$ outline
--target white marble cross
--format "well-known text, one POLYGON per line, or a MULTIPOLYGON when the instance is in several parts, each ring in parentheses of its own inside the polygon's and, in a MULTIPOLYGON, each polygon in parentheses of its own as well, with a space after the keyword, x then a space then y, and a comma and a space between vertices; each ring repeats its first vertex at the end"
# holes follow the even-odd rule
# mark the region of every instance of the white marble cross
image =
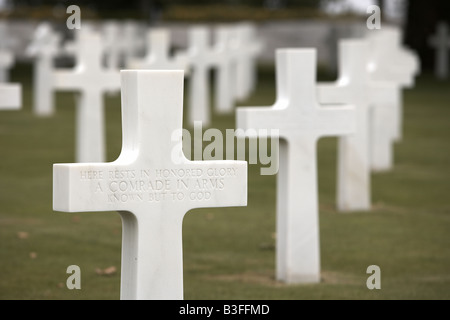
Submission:
POLYGON ((9 81, 9 71, 12 67, 14 65, 15 61, 14 55, 9 51, 6 49, 0 49, 0 83, 5 83, 9 81))
POLYGON ((209 70, 217 66, 219 59, 226 55, 226 52, 217 51, 210 43, 210 33, 208 27, 204 26, 193 26, 188 32, 188 53, 191 70, 189 79, 190 89, 190 94, 188 118, 189 124, 193 127, 196 122, 201 122, 203 126, 209 126, 211 122, 210 97, 210 83, 209 70))
POLYGON ((432 36, 429 40, 429 44, 436 50, 435 55, 435 74, 438 79, 447 79, 449 76, 449 63, 450 41, 450 34, 448 25, 444 22, 440 22, 437 26, 436 34, 432 36))
POLYGON ((9 71, 15 63, 15 58, 13 53, 7 48, 10 42, 11 42, 9 38, 10 35, 7 29, 7 25, 5 21, 0 21, 0 83, 5 83, 9 82, 9 71))
POLYGON ((222 53, 218 56, 215 83, 215 109, 218 113, 223 114, 232 113, 234 110, 236 93, 234 94, 237 65, 236 67, 237 58, 239 52, 234 44, 234 38, 233 40, 234 33, 231 26, 227 25, 219 25, 215 31, 215 42, 214 46, 216 51, 222 53))
POLYGON ((48 23, 41 23, 36 30, 32 40, 26 50, 28 56, 34 57, 33 90, 33 112, 38 116, 50 116, 54 114, 54 104, 53 81, 52 72, 54 59, 61 51, 60 45, 61 41, 61 36, 53 31, 52 26, 48 23))
MULTIPOLYGON (((408 49, 402 45, 402 33, 400 28, 396 27, 382 28, 383 33, 384 45, 390 56, 389 63, 387 63, 385 68, 386 76, 380 75, 380 80, 384 82, 388 80, 399 84, 402 89, 406 89, 413 88, 415 84, 415 78, 421 71, 420 61, 416 53, 408 49)), ((394 116, 394 141, 398 142, 402 140, 403 134, 403 120, 404 116, 403 105, 403 90, 399 90, 398 104, 395 109, 396 113, 394 116)), ((377 80, 375 73, 373 75, 374 80, 377 80)))
POLYGON ((56 70, 53 72, 54 86, 55 90, 68 91, 79 91, 80 93, 76 110, 77 114, 76 123, 76 162, 101 162, 105 161, 104 99, 104 93, 116 90, 120 90, 120 75, 119 71, 106 70, 101 65, 103 52, 100 34, 81 32, 75 45, 76 55, 76 65, 74 69, 64 70, 56 70))
MULTIPOLYGON (((337 136, 355 133, 355 112, 351 106, 336 106, 322 107, 317 101, 316 74, 316 49, 278 49, 276 53, 276 67, 277 99, 272 107, 237 108, 237 128, 256 132, 261 129, 279 129, 280 140, 279 169, 277 180, 277 214, 276 275, 277 279, 289 283, 315 283, 320 281, 319 215, 318 204, 317 157, 316 145, 319 138, 326 136, 337 136)), ((256 137, 249 134, 250 139, 256 137)))
POLYGON ((20 84, 0 83, 0 110, 19 110, 22 106, 22 88, 20 84))
POLYGON ((73 212, 118 211, 123 221, 121 299, 183 299, 182 225, 184 216, 190 209, 212 207, 247 206, 247 163, 243 161, 191 161, 184 157, 182 149, 183 85, 183 71, 122 71, 122 101, 123 145, 120 157, 112 163, 70 164, 55 164, 53 180, 53 207, 55 211, 73 212))
POLYGON ((187 55, 180 53, 174 56, 170 56, 170 30, 163 28, 157 28, 153 29, 149 29, 147 33, 147 53, 145 58, 130 58, 127 68, 134 69, 169 70, 183 70, 187 72, 189 63, 187 55))
POLYGON ((237 57, 237 65, 235 82, 236 86, 235 87, 236 99, 241 101, 247 98, 255 88, 257 79, 256 61, 263 48, 263 44, 256 34, 256 27, 250 23, 240 23, 235 28, 235 32, 239 54, 237 57))
POLYGON ((412 88, 415 83, 415 76, 419 74, 420 70, 420 63, 417 55, 413 52, 402 46, 402 33, 400 29, 396 27, 390 27, 386 26, 379 30, 370 33, 369 38, 373 42, 372 53, 373 58, 369 64, 369 70, 373 81, 389 81, 398 84, 397 101, 390 112, 392 112, 393 138, 394 141, 401 141, 403 134, 403 89, 412 88))
POLYGON ((372 39, 375 45, 373 48, 373 56, 376 56, 380 63, 373 63, 368 66, 372 74, 372 78, 377 81, 380 80, 385 81, 387 76, 391 81, 399 83, 406 88, 410 88, 414 86, 415 81, 415 77, 420 71, 420 63, 416 54, 402 45, 402 32, 398 27, 386 26, 381 29, 374 31, 368 31, 367 35, 369 39, 372 39))
POLYGON ((338 142, 337 196, 337 207, 339 211, 371 210, 371 183, 370 148, 372 141, 370 137, 370 123, 371 108, 375 106, 378 100, 391 93, 392 84, 388 83, 375 82, 371 80, 368 69, 369 57, 369 42, 361 39, 345 39, 338 42, 338 63, 339 77, 336 83, 319 83, 318 88, 319 101, 324 104, 331 103, 331 104, 342 103, 354 105, 356 112, 356 131, 354 135, 339 137, 338 142))
POLYGON ((402 135, 402 120, 403 116, 402 97, 402 88, 411 86, 414 81, 414 76, 419 68, 415 63, 411 55, 407 60, 409 53, 404 51, 399 54, 395 49, 400 50, 398 43, 400 38, 398 32, 392 29, 387 28, 368 33, 367 38, 370 44, 370 51, 368 69, 371 76, 371 80, 376 81, 390 82, 392 85, 390 92, 380 96, 372 113, 371 134, 371 165, 372 171, 379 172, 391 170, 394 162, 394 142, 400 140, 402 135))

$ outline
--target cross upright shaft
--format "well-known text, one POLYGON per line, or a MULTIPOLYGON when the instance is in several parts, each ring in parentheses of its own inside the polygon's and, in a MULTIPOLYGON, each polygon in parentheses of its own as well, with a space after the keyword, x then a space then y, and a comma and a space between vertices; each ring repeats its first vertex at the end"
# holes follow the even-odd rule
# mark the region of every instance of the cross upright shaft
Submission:
POLYGON ((190 99, 188 117, 189 125, 193 127, 196 121, 200 121, 204 125, 209 127, 211 120, 209 88, 209 70, 216 62, 216 53, 210 45, 210 36, 209 29, 205 26, 195 26, 190 29, 188 33, 189 45, 188 54, 192 70, 190 76, 190 99))
POLYGON ((0 110, 17 110, 21 108, 22 104, 22 86, 19 84, 10 84, 12 83, 4 84, 0 83, 0 110))
POLYGON ((366 40, 354 39, 344 39, 339 42, 339 79, 334 83, 321 83, 318 87, 319 100, 323 103, 345 103, 354 105, 356 114, 356 131, 354 135, 340 137, 338 141, 338 165, 337 206, 339 210, 348 211, 369 210, 371 206, 370 185, 370 152, 371 148, 370 127, 370 115, 375 103, 382 97, 389 96, 396 85, 385 82, 376 82, 371 79, 368 71, 369 55, 369 44, 366 40))
POLYGON ((133 69, 163 70, 184 70, 186 74, 189 70, 189 65, 187 56, 183 54, 179 53, 173 56, 171 55, 170 30, 163 28, 155 28, 147 31, 146 38, 147 51, 145 58, 139 58, 129 59, 128 68, 133 69))
POLYGON ((53 61, 59 52, 60 48, 61 36, 54 32, 50 24, 46 23, 42 23, 38 27, 34 35, 33 41, 27 48, 27 54, 35 58, 33 77, 33 110, 36 115, 41 116, 49 116, 53 115, 54 111, 53 79, 52 75, 53 65, 53 61))

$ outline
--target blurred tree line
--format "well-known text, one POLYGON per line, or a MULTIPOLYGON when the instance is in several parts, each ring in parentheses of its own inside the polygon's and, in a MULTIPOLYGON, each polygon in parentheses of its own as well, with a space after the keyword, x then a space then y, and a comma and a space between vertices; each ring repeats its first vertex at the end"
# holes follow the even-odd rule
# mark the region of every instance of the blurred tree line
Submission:
MULTIPOLYGON (((21 7, 36 7, 40 6, 57 7, 66 7, 70 5, 75 4, 93 11, 101 18, 112 12, 121 12, 125 18, 128 14, 133 13, 133 17, 138 17, 142 19, 151 20, 161 16, 164 11, 175 6, 218 6, 216 5, 235 7, 243 6, 250 7, 257 7, 275 11, 278 10, 292 8, 298 8, 313 9, 319 11, 321 6, 326 2, 337 2, 345 0, 223 0, 219 2, 216 0, 112 0, 104 1, 82 0, 6 0, 16 8, 21 7)), ((421 59, 424 69, 431 67, 434 62, 434 51, 428 44, 428 40, 431 34, 435 33, 436 24, 440 21, 445 21, 450 25, 450 0, 405 0, 404 43, 418 53, 421 59)), ((386 0, 376 0, 377 4, 381 7, 382 18, 383 16, 383 11, 386 0)), ((240 10, 235 8, 235 12, 240 10)))

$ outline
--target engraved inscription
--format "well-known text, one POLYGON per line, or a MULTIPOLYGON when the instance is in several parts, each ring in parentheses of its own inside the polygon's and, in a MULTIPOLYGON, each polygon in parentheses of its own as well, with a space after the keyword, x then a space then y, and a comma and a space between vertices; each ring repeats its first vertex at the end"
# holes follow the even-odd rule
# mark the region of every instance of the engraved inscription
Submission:
POLYGON ((187 169, 142 169, 132 170, 84 171, 80 171, 80 179, 92 181, 95 186, 93 191, 97 194, 104 194, 109 203, 150 202, 156 202, 169 201, 173 202, 182 201, 207 201, 211 199, 213 192, 223 190, 226 186, 227 178, 232 178, 237 176, 237 168, 228 168, 220 167, 204 169, 199 168, 187 169))

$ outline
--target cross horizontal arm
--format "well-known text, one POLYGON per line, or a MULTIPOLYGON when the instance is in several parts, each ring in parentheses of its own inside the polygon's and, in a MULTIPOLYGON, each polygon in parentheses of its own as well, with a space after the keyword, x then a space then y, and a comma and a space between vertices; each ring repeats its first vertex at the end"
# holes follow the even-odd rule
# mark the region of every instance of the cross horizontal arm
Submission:
POLYGON ((83 84, 84 77, 80 77, 79 75, 74 74, 74 71, 70 69, 66 70, 60 70, 54 71, 53 75, 54 83, 54 88, 60 90, 76 90, 80 89, 85 86, 83 84))
POLYGON ((161 205, 168 207, 175 205, 185 212, 193 208, 243 206, 247 205, 247 163, 243 161, 212 161, 190 162, 177 166, 169 166, 158 168, 151 168, 144 166, 132 166, 115 163, 103 164, 55 164, 53 176, 54 180, 53 203, 54 211, 71 212, 109 211, 120 210, 133 212, 144 207, 149 208, 161 205))
POLYGON ((128 177, 126 168, 105 164, 83 164, 55 164, 53 168, 53 207, 55 211, 71 212, 108 211, 117 209, 113 202, 108 202, 108 189, 112 195, 116 186, 112 184, 115 177, 122 178, 128 177))
POLYGON ((336 104, 347 103, 351 100, 355 93, 354 94, 353 88, 345 86, 340 86, 339 83, 322 83, 317 85, 318 99, 321 104, 336 104))
POLYGON ((16 110, 21 108, 22 102, 22 90, 20 84, 6 84, 0 84, 0 110, 16 110))
POLYGON ((374 82, 372 87, 370 91, 370 96, 369 98, 372 104, 376 105, 389 106, 393 106, 398 96, 399 89, 399 85, 397 85, 391 82, 385 82, 379 81, 381 82, 374 82))
POLYGON ((123 222, 123 238, 121 299, 183 299, 182 242, 182 218, 191 208, 245 206, 247 202, 247 163, 243 161, 189 161, 182 152, 181 140, 182 118, 183 72, 174 71, 122 71, 122 112, 123 144, 121 156, 113 163, 73 164, 55 164, 53 168, 53 207, 56 211, 79 212, 102 211, 119 211, 123 222))
POLYGON ((114 70, 110 71, 91 72, 82 67, 73 69, 64 70, 57 70, 52 73, 54 88, 58 90, 77 91, 89 91, 100 92, 108 90, 120 90, 120 73, 114 70))
POLYGON ((320 108, 313 124, 309 130, 312 134, 319 138, 321 137, 347 135, 354 134, 356 129, 356 116, 355 109, 353 105, 344 105, 338 106, 320 108))
POLYGON ((278 130, 281 128, 285 128, 286 124, 285 117, 286 111, 284 108, 266 107, 245 107, 241 108, 238 108, 236 112, 236 127, 244 130, 251 129, 255 130, 249 130, 246 134, 247 137, 254 138, 258 137, 256 130, 271 130, 273 129, 278 130))
POLYGON ((0 67, 3 68, 8 69, 12 67, 14 65, 15 61, 14 55, 10 52, 2 49, 0 51, 0 67))

